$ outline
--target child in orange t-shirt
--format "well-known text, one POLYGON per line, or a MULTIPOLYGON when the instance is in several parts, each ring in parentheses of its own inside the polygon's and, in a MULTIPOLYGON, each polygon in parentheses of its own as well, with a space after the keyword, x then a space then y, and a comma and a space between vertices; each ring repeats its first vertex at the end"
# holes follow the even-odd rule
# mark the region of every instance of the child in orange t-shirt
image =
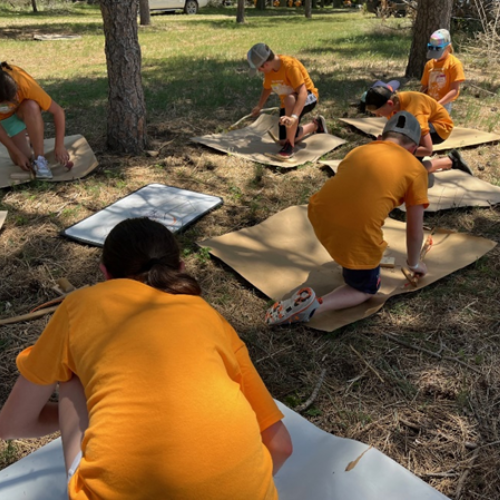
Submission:
POLYGON ((172 500, 278 500, 273 475, 293 452, 290 437, 282 421, 283 415, 265 387, 250 359, 245 345, 228 322, 203 300, 197 281, 185 273, 176 241, 167 228, 157 222, 145 218, 124 220, 112 230, 105 241, 101 267, 107 281, 71 293, 59 307, 35 345, 21 352, 17 360, 20 376, 0 413, 0 439, 47 435, 60 429, 68 477, 69 499, 118 500, 167 499, 172 500), (58 382, 60 404, 48 402, 58 382))
POLYGON ((65 112, 38 84, 28 73, 18 67, 2 62, 0 66, 0 143, 6 147, 13 162, 22 169, 26 171, 34 170, 37 178, 51 179, 53 176, 44 154, 44 125, 41 112, 46 111, 53 115, 55 128, 55 156, 58 162, 69 169, 74 166, 64 145, 65 129, 65 112), (30 142, 33 148, 34 158, 33 163, 30 142))
POLYGON ((280 98, 280 122, 279 137, 282 148, 278 154, 283 159, 293 158, 295 144, 310 133, 328 133, 325 118, 320 115, 304 126, 300 126, 301 118, 314 109, 318 101, 318 91, 315 87, 307 71, 300 61, 290 56, 275 54, 265 43, 257 43, 247 52, 247 60, 253 74, 260 72, 264 74, 263 89, 258 104, 252 110, 252 116, 258 116, 271 93, 275 92, 280 98))
POLYGON ((342 274, 345 284, 319 298, 310 287, 301 288, 288 299, 275 303, 266 313, 265 321, 269 326, 309 321, 312 317, 362 304, 374 296, 380 288, 380 263, 387 244, 384 240, 382 229, 385 220, 394 208, 405 203, 407 211, 406 239, 407 243, 407 264, 413 272, 421 276, 426 275, 427 269, 419 256, 423 238, 423 213, 428 204, 427 192, 428 176, 424 167, 413 155, 420 140, 421 131, 419 123, 410 113, 404 111, 396 114, 386 124, 381 139, 353 149, 340 164, 336 175, 328 181, 309 201, 308 216, 316 236, 335 262, 342 266, 342 274))
POLYGON ((450 113, 452 108, 452 102, 458 98, 460 90, 460 85, 465 79, 462 63, 452 54, 453 50, 449 30, 441 29, 432 33, 428 47, 427 58, 430 60, 426 63, 421 81, 421 86, 420 91, 432 97, 450 113))

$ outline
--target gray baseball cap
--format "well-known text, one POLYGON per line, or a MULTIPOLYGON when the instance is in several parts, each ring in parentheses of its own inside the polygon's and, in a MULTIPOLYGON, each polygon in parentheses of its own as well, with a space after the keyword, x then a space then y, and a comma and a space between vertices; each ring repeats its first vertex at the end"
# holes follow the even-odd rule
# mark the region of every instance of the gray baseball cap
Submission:
POLYGON ((421 134, 421 128, 419 123, 415 117, 410 113, 406 111, 400 111, 389 119, 383 130, 383 134, 387 132, 395 132, 404 135, 412 140, 417 146, 420 142, 421 134))
POLYGON ((247 56, 247 60, 250 67, 250 74, 255 75, 260 67, 266 62, 270 55, 272 51, 266 44, 262 43, 257 43, 248 51, 247 56))

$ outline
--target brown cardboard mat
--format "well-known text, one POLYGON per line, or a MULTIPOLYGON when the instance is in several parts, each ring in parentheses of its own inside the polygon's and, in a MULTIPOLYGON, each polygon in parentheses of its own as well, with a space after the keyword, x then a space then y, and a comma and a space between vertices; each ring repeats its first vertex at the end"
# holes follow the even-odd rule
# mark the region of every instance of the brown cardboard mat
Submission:
MULTIPOLYGON (((434 152, 455 148, 471 146, 493 142, 500 141, 500 135, 468 128, 459 127, 455 127, 452 132, 449 138, 441 144, 432 146, 434 152)), ((387 122, 387 119, 383 117, 367 117, 369 118, 347 119, 339 119, 344 122, 360 130, 365 133, 374 137, 381 135, 384 126, 387 122)))
MULTIPOLYGON (((482 180, 458 170, 451 170, 434 173, 435 183, 428 191, 429 207, 424 211, 429 212, 436 212, 442 210, 464 207, 488 207, 500 203, 500 187, 492 185, 482 180)), ((320 163, 329 167, 335 174, 341 160, 334 160, 330 161, 321 161, 320 163)), ((405 211, 404 204, 400 209, 405 211)))
MULTIPOLYGON (((308 220, 306 206, 293 206, 275 215, 258 225, 221 236, 201 241, 198 245, 210 248, 210 253, 223 261, 265 294, 275 300, 290 296, 295 290, 304 285, 311 286, 318 295, 324 295, 343 283, 341 269, 318 241, 308 220)), ((495 242, 461 233, 451 233, 445 230, 437 230, 433 236, 434 244, 425 258, 429 271, 416 288, 410 287, 401 271, 401 266, 406 264, 406 236, 404 223, 387 218, 384 228, 384 238, 390 244, 385 254, 395 258, 396 266, 392 269, 382 269, 382 286, 379 293, 364 304, 341 311, 327 313, 312 320, 308 325, 314 329, 330 332, 371 315, 378 311, 391 296, 418 290, 472 263, 495 247, 495 242)))
MULTIPOLYGON (((278 117, 262 114, 257 120, 246 127, 224 133, 192 138, 192 141, 229 154, 244 158, 258 163, 286 168, 296 167, 308 162, 315 162, 322 156, 345 143, 343 139, 327 134, 316 134, 308 137, 296 144, 294 157, 285 161, 267 156, 277 154, 280 148, 269 135, 270 130, 276 136, 278 136, 278 117)), ((304 121, 308 119, 307 114, 304 121)))
POLYGON ((5 221, 7 217, 8 212, 6 211, 0 211, 0 229, 2 228, 5 221))
MULTIPOLYGON (((53 182, 69 181, 81 178, 87 175, 97 167, 98 163, 93 151, 85 138, 81 135, 65 136, 64 143, 70 155, 70 159, 74 164, 73 168, 69 171, 63 166, 56 161, 54 153, 55 139, 46 139, 44 142, 45 155, 54 176, 54 178, 46 181, 53 182)), ((34 179, 29 173, 25 172, 11 162, 7 149, 2 145, 0 145, 0 188, 29 182, 34 179)))

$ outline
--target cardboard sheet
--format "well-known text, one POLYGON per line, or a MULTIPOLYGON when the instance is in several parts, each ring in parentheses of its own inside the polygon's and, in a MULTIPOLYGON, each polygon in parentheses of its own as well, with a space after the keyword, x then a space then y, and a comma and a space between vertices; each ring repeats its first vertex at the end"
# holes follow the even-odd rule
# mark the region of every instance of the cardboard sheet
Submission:
POLYGON ((197 220, 209 211, 223 203, 222 198, 164 185, 158 184, 152 184, 145 186, 63 231, 61 234, 77 241, 91 245, 102 246, 107 235, 118 223, 128 218, 145 217, 158 221, 167 227, 173 232, 179 231, 197 220))
MULTIPOLYGON (((422 500, 450 500, 415 475, 376 449, 357 441, 337 437, 323 431, 280 403, 278 403, 285 416, 284 422, 291 434, 294 452, 275 478, 280 500, 422 500), (361 457, 354 467, 348 471, 344 470, 350 462, 354 462, 361 457)), ((67 500, 66 479, 61 441, 57 439, 14 464, 0 472, 0 498, 5 499, 54 500, 67 500)))
MULTIPOLYGON (((93 152, 85 138, 79 135, 65 137, 64 144, 70 155, 70 158, 74 165, 72 169, 68 171, 65 167, 60 165, 55 159, 54 151, 55 139, 48 139, 44 141, 45 155, 54 176, 53 179, 46 179, 47 182, 54 182, 69 181, 81 178, 87 175, 99 165, 93 152)), ((0 145, 0 188, 29 182, 35 178, 28 173, 25 172, 11 162, 7 149, 2 145, 0 145)))
MULTIPOLYGON (((455 127, 452 132, 449 138, 441 144, 433 146, 433 151, 436 152, 454 148, 458 148, 477 145, 492 142, 500 141, 500 135, 462 127, 455 127)), ((339 119, 344 122, 358 129, 371 136, 376 137, 381 134, 384 126, 387 122, 387 119, 383 117, 366 117, 368 118, 346 119, 339 119)))
POLYGON ((8 211, 0 211, 0 229, 2 228, 7 216, 8 211))
MULTIPOLYGON (((333 261, 325 249, 318 241, 308 220, 306 206, 295 206, 280 212, 258 225, 218 237, 200 241, 198 245, 210 248, 210 253, 223 261, 270 298, 278 300, 289 296, 303 285, 311 286, 320 297, 343 284, 340 266, 333 261)), ((321 331, 331 332, 341 327, 367 317, 377 312, 391 296, 418 290, 472 263, 496 246, 493 241, 460 233, 450 233, 446 231, 438 231, 433 235, 434 245, 425 258, 429 271, 416 288, 409 286, 401 271, 401 266, 406 264, 406 227, 404 223, 387 218, 384 227, 384 238, 390 244, 385 254, 395 258, 395 269, 382 269, 382 285, 378 294, 364 304, 341 311, 326 313, 312 319, 308 326, 321 331)))
MULTIPOLYGON (((434 176, 435 181, 433 187, 428 189, 429 205, 425 211, 428 212, 436 212, 442 210, 464 207, 488 207, 500 203, 500 187, 492 185, 475 177, 458 170, 450 170, 435 173, 434 176)), ((336 173, 341 160, 320 161, 320 163, 328 167, 335 173, 336 173)), ((407 210, 403 204, 400 209, 404 211, 407 210)))
MULTIPOLYGON (((314 162, 327 153, 345 143, 343 139, 327 134, 315 134, 305 139, 296 145, 294 158, 284 161, 269 157, 265 154, 277 154, 280 148, 267 133, 271 131, 278 137, 278 117, 262 114, 257 120, 246 127, 221 134, 214 134, 192 138, 193 141, 223 152, 244 158, 258 163, 286 168, 292 168, 308 162, 314 162)), ((307 122, 309 116, 306 115, 303 120, 307 122)))

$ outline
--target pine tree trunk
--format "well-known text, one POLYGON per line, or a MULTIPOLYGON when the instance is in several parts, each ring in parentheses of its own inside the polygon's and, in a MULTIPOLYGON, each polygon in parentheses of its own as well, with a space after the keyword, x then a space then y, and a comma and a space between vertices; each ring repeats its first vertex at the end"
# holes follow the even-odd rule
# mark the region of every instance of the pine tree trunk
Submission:
POLYGON ((452 5, 452 0, 419 0, 416 18, 413 27, 413 37, 408 64, 406 70, 406 77, 410 78, 412 77, 420 79, 426 62, 427 46, 431 34, 438 29, 449 29, 450 25, 452 5))
POLYGON ((144 150, 146 143, 146 111, 141 76, 141 54, 138 39, 137 13, 138 5, 137 0, 124 1, 118 0, 101 0, 100 5, 104 23, 105 45, 108 79, 107 145, 112 150, 122 153, 138 154, 144 150))
POLYGON ((140 23, 140 25, 145 26, 150 25, 151 23, 151 19, 149 5, 149 0, 139 0, 140 23))
POLYGON ((312 17, 312 0, 305 0, 304 4, 305 16, 307 19, 311 19, 312 17))
POLYGON ((34 13, 38 13, 38 10, 36 0, 31 0, 32 8, 34 13))
POLYGON ((245 21, 245 0, 238 0, 237 5, 237 17, 236 19, 237 23, 244 23, 245 21))

